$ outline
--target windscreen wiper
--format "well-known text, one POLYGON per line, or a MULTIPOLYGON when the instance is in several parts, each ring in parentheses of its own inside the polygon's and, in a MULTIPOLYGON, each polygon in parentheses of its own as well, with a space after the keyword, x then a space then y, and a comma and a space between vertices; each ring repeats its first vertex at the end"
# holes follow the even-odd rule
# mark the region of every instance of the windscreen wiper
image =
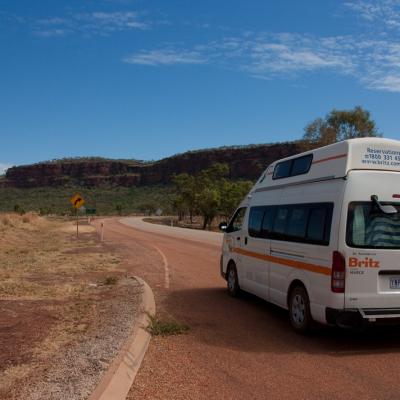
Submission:
POLYGON ((382 213, 387 214, 395 214, 398 212, 396 208, 392 205, 383 205, 379 202, 378 197, 377 195, 371 195, 371 200, 379 209, 382 213))

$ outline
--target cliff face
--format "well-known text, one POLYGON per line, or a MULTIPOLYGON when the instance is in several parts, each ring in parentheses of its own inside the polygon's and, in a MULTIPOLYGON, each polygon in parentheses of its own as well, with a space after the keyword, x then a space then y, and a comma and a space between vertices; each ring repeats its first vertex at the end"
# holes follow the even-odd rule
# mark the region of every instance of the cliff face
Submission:
POLYGON ((0 187, 17 187, 22 188, 77 185, 88 187, 111 186, 121 186, 126 187, 169 183, 173 174, 186 173, 195 174, 217 162, 226 163, 230 166, 230 178, 235 179, 248 179, 253 180, 257 179, 268 164, 280 158, 286 157, 307 150, 304 144, 297 142, 266 145, 256 145, 252 146, 211 149, 184 153, 149 164, 133 161, 93 160, 81 160, 50 162, 14 167, 7 170, 5 179, 0 180, 0 187))
POLYGON ((92 187, 107 185, 116 185, 127 186, 138 185, 140 182, 140 174, 134 171, 141 168, 142 164, 117 161, 78 161, 59 162, 55 163, 51 162, 15 167, 11 168, 7 170, 3 186, 24 188, 35 187, 77 185, 92 187))

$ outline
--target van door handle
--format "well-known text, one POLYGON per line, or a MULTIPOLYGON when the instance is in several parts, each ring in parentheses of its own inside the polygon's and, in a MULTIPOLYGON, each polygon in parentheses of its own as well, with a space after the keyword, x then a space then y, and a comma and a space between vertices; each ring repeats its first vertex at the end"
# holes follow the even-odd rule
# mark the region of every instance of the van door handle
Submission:
POLYGON ((247 245, 248 239, 249 238, 245 237, 245 243, 244 241, 245 245, 247 245))

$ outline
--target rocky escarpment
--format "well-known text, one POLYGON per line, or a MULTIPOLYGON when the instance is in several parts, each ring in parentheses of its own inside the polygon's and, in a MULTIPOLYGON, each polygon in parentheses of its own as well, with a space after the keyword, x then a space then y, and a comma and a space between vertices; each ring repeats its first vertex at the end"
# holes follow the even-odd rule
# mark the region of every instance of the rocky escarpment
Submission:
POLYGON ((89 187, 112 186, 121 186, 126 187, 159 184, 168 184, 174 174, 185 173, 194 174, 209 167, 215 163, 227 163, 230 168, 230 178, 235 179, 247 179, 256 180, 268 164, 280 158, 286 157, 307 150, 307 146, 301 142, 290 142, 265 145, 255 145, 239 147, 228 147, 187 152, 151 163, 129 160, 86 159, 64 160, 54 161, 9 168, 5 177, 0 182, 0 186, 7 187, 29 188, 33 187, 80 186, 89 187))

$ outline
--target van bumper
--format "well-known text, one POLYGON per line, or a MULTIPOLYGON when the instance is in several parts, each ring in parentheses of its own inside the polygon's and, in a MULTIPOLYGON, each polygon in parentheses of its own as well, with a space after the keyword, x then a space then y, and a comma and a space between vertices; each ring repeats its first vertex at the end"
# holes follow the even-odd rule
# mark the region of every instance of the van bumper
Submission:
POLYGON ((326 322, 331 325, 334 325, 345 328, 359 328, 371 325, 400 325, 400 309, 340 309, 326 308, 326 322))
POLYGON ((335 325, 340 327, 353 328, 361 327, 363 324, 363 320, 361 314, 356 310, 342 310, 330 308, 326 308, 326 322, 331 325, 335 325))

